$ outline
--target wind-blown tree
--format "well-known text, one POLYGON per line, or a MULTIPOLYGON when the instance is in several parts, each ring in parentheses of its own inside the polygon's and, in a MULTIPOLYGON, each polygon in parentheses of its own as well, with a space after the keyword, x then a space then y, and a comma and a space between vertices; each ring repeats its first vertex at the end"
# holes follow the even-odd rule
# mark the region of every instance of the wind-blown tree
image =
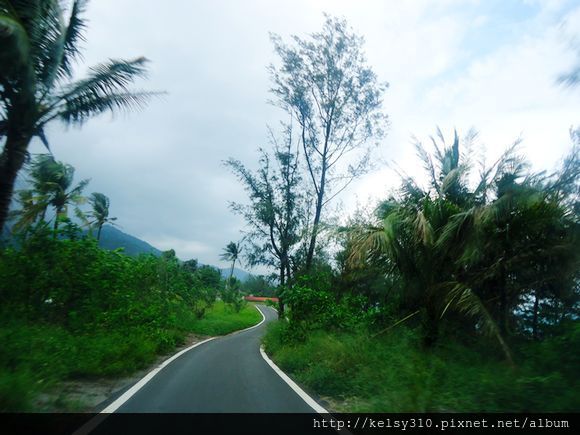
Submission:
POLYGON ((92 208, 89 217, 93 220, 89 223, 97 228, 97 240, 100 240, 101 233, 102 227, 107 223, 112 224, 118 219, 115 217, 109 217, 109 213, 110 201, 108 197, 102 193, 94 192, 89 198, 89 202, 92 208))
MULTIPOLYGON (((458 269, 456 261, 459 254, 440 242, 441 237, 447 234, 447 226, 453 218, 487 196, 494 168, 503 168, 511 153, 507 153, 489 169, 484 169, 477 187, 473 191, 468 188, 468 177, 472 163, 468 153, 460 153, 460 141, 456 132, 453 141, 448 147, 442 133, 437 131, 441 145, 433 138, 434 155, 428 152, 420 142, 416 142, 417 155, 423 162, 429 181, 428 187, 424 188, 412 177, 403 174, 401 188, 398 196, 393 196, 381 204, 377 211, 379 221, 373 225, 356 228, 352 233, 352 249, 351 260, 354 264, 365 260, 375 267, 382 265, 389 275, 397 274, 405 291, 402 296, 403 304, 409 315, 421 314, 423 319, 425 344, 432 345, 437 339, 441 318, 450 306, 449 301, 450 282, 454 281, 458 269)), ((477 305, 478 299, 474 299, 470 305, 472 314, 476 314, 488 324, 503 346, 505 343, 481 304, 477 305)), ((469 151, 475 135, 472 131, 464 138, 462 147, 469 151)), ((467 304, 465 298, 454 302, 461 308, 467 304)), ((504 346, 507 358, 512 359, 509 350, 504 346)))
POLYGON ((20 208, 10 212, 9 219, 17 219, 11 230, 18 232, 26 231, 37 223, 44 220, 44 218, 48 204, 45 197, 40 197, 34 194, 33 190, 21 190, 17 192, 16 204, 19 204, 20 208))
POLYGON ((494 199, 483 205, 478 205, 455 216, 451 219, 439 242, 459 252, 458 265, 462 268, 452 293, 452 298, 462 298, 475 293, 482 301, 489 301, 488 310, 497 320, 500 332, 503 336, 510 334, 517 325, 514 309, 524 307, 531 301, 531 330, 534 338, 540 338, 540 302, 549 299, 561 307, 561 320, 578 300, 578 278, 580 267, 580 251, 576 248, 580 242, 580 223, 578 219, 578 179, 580 175, 580 163, 578 147, 576 142, 571 153, 563 162, 562 168, 549 176, 527 173, 525 164, 521 158, 514 157, 501 167, 491 185, 494 190, 494 199))
POLYGON ((430 181, 429 189, 423 189, 411 177, 404 177, 401 194, 382 204, 379 210, 380 221, 373 226, 362 227, 352 233, 355 244, 351 261, 364 261, 373 265, 383 265, 385 272, 400 276, 407 310, 425 314, 425 337, 428 344, 436 340, 439 322, 445 316, 466 314, 477 319, 471 328, 474 333, 484 331, 496 337, 508 360, 513 363, 507 339, 511 334, 522 311, 532 311, 531 329, 534 336, 538 338, 540 302, 555 301, 569 312, 572 304, 577 303, 580 254, 577 249, 580 229, 570 192, 574 192, 578 167, 577 150, 565 159, 563 168, 553 175, 533 174, 515 146, 510 147, 493 166, 482 169, 479 182, 471 190, 466 176, 469 172, 469 158, 461 158, 456 134, 453 144, 440 150, 435 142, 435 158, 420 145, 417 152, 425 164, 430 181))
POLYGON ((284 314, 283 290, 292 280, 293 271, 298 268, 297 261, 307 217, 307 206, 302 184, 302 180, 299 168, 298 151, 293 149, 296 145, 293 141, 291 126, 286 128, 284 144, 279 144, 272 133, 271 140, 274 147, 274 160, 265 150, 260 150, 259 169, 255 172, 250 171, 239 161, 231 159, 225 163, 243 184, 250 200, 250 204, 230 203, 231 209, 244 218, 250 229, 244 237, 249 248, 246 255, 250 265, 263 265, 273 267, 278 271, 279 297, 279 316, 284 314))
POLYGON ((111 60, 91 68, 87 78, 76 81, 72 81, 74 64, 81 58, 80 45, 84 39, 86 22, 83 16, 87 0, 75 0, 67 14, 62 2, 54 0, 0 0, 0 143, 3 143, 0 158, 0 233, 3 228, 8 214, 16 178, 28 156, 28 147, 33 137, 38 137, 48 149, 49 145, 45 133, 45 125, 57 119, 67 124, 82 124, 90 118, 103 112, 142 107, 154 93, 148 92, 131 92, 128 86, 138 77, 145 76, 147 60, 142 57, 131 60, 111 60))
POLYGON ((272 92, 275 98, 274 103, 288 112, 298 122, 303 156, 315 199, 313 218, 310 226, 311 232, 307 248, 305 262, 306 270, 311 266, 325 206, 355 179, 368 172, 371 167, 371 141, 382 138, 388 120, 381 110, 383 93, 388 85, 378 82, 376 75, 367 65, 362 49, 363 39, 348 28, 346 21, 327 16, 322 31, 304 39, 294 36, 292 46, 284 44, 278 35, 271 36, 275 49, 281 60, 280 67, 270 66, 273 85, 272 92))
POLYGON ((220 256, 220 258, 225 261, 231 261, 232 263, 228 280, 228 287, 230 283, 231 283, 235 266, 236 261, 238 261, 242 250, 239 243, 229 242, 227 246, 224 248, 224 252, 220 256))
POLYGON ((52 208, 54 212, 53 228, 55 237, 58 229, 59 222, 68 217, 69 206, 73 206, 75 215, 84 221, 85 217, 79 206, 85 203, 87 199, 81 194, 90 180, 82 180, 77 185, 73 185, 75 169, 70 165, 55 161, 52 155, 38 155, 32 164, 29 173, 31 188, 19 192, 19 199, 23 208, 14 214, 20 218, 15 226, 17 230, 24 228, 39 220, 45 220, 48 208, 52 208))

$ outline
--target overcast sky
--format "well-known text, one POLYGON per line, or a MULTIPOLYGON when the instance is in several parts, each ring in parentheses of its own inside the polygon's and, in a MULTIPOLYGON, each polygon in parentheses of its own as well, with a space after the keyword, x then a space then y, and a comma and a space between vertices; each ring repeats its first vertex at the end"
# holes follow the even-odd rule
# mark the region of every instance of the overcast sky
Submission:
MULTIPOLYGON (((136 88, 167 91, 167 96, 155 100, 143 111, 113 118, 107 115, 89 121, 82 129, 53 126, 48 131, 55 157, 77 167, 77 177, 92 179, 87 192, 100 191, 111 197, 111 214, 117 217, 122 230, 138 237, 163 250, 173 248, 181 259, 198 258, 200 262, 226 266, 218 256, 229 240, 239 241, 244 222, 228 210, 228 201, 245 199, 243 189, 221 163, 231 156, 253 167, 257 162, 256 148, 266 145, 266 127, 284 119, 279 110, 267 104, 270 83, 266 65, 276 61, 268 32, 279 33, 286 41, 291 34, 303 36, 321 29, 324 12, 346 18, 355 31, 364 36, 366 57, 380 79, 390 83, 383 106, 392 123, 379 151, 383 160, 394 161, 411 174, 419 168, 410 139, 412 135, 427 140, 438 126, 451 138, 454 127, 461 133, 474 126, 480 133, 479 144, 484 145, 490 161, 518 137, 523 137, 523 150, 537 169, 551 169, 570 147, 569 128, 580 124, 580 88, 573 90, 556 85, 557 76, 571 68, 577 58, 569 44, 580 24, 580 2, 527 0, 436 1, 244 0, 169 0, 161 3, 148 0, 100 0, 89 2, 87 16, 90 21, 80 73, 104 59, 145 56, 151 60, 149 79, 139 82, 136 88)), ((347 211, 371 198, 384 197, 397 183, 397 177, 386 167, 355 184, 339 198, 347 211)), ((30 151, 43 152, 37 142, 30 151)))

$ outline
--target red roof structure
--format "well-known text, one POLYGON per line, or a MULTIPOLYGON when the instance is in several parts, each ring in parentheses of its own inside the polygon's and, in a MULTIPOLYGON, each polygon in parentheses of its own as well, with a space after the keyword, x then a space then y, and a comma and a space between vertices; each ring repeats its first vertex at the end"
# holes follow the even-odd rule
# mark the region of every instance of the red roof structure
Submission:
POLYGON ((251 296, 245 296, 245 298, 243 298, 247 301, 256 302, 264 302, 268 300, 275 302, 279 302, 279 299, 275 297, 258 297, 250 295, 251 296))

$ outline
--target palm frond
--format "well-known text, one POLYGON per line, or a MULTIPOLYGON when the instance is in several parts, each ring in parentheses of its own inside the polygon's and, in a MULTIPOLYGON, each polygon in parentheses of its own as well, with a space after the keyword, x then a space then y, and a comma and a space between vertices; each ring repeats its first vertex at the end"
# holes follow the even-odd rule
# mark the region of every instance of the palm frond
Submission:
MULTIPOLYGON (((72 198, 75 198, 81 195, 82 192, 90 182, 90 179, 84 179, 79 182, 76 187, 69 192, 69 196, 72 198)), ((85 202, 87 198, 83 198, 81 201, 85 202)))
POLYGON ((468 210, 452 215, 442 230, 435 245, 438 248, 448 246, 452 244, 456 244, 462 239, 461 234, 470 233, 473 227, 474 217, 476 211, 475 207, 468 210))
POLYGON ((431 156, 425 149, 421 142, 415 139, 415 147, 417 155, 422 161, 425 169, 429 174, 431 178, 431 184, 433 188, 438 192, 436 193, 441 193, 440 186, 436 176, 436 171, 431 156))
POLYGON ((434 236, 434 232, 432 227, 422 211, 418 211, 416 215, 414 222, 415 232, 416 236, 421 243, 425 246, 430 246, 433 242, 434 236))
POLYGON ((69 100, 61 110, 54 115, 66 123, 73 123, 82 124, 93 116, 109 111, 113 113, 120 111, 125 111, 143 108, 150 99, 155 96, 161 94, 152 92, 137 92, 133 93, 126 93, 103 96, 89 94, 69 100))
POLYGON ((568 87, 577 86, 580 82, 580 65, 576 65, 575 67, 571 69, 568 73, 560 75, 558 78, 558 82, 568 87))
POLYGON ((462 168, 454 168, 445 175, 441 183, 440 193, 444 194, 450 191, 459 184, 460 181, 463 174, 462 168))
POLYGON ((130 92, 128 87, 135 79, 146 75, 146 66, 148 60, 142 57, 132 60, 112 60, 92 68, 88 78, 73 83, 66 87, 63 93, 53 97, 53 104, 47 107, 41 115, 40 123, 45 123, 57 117, 68 123, 82 123, 92 116, 108 111, 115 112, 119 110, 136 109, 143 107, 151 97, 163 94, 152 92, 130 92))
POLYGON ((79 81, 71 84, 66 91, 60 97, 66 100, 91 93, 103 96, 127 91, 127 86, 133 82, 137 77, 145 77, 147 73, 146 64, 150 61, 143 57, 130 60, 116 60, 114 59, 91 68, 88 78, 79 81))
POLYGON ((86 41, 83 33, 86 29, 86 23, 82 16, 86 9, 87 0, 75 0, 72 7, 68 25, 64 34, 63 49, 64 47, 62 58, 60 64, 60 70, 64 76, 71 78, 72 74, 72 65, 75 60, 81 58, 79 43, 86 41))
POLYGON ((500 332, 499 327, 485 306, 482 300, 467 286, 461 283, 456 283, 448 293, 448 302, 449 306, 453 306, 459 311, 470 316, 479 318, 484 332, 496 338, 502 349, 507 360, 512 367, 514 364, 511 351, 500 332))
POLYGON ((21 231, 33 224, 44 215, 49 204, 50 199, 47 195, 38 194, 32 190, 21 190, 17 192, 17 201, 20 205, 22 209, 11 211, 10 217, 17 220, 14 226, 14 231, 21 231))
POLYGON ((80 222, 81 222, 81 226, 85 226, 87 227, 91 225, 87 216, 79 207, 75 207, 74 211, 75 215, 80 222))
POLYGON ((347 261, 351 267, 359 267, 370 257, 384 252, 389 250, 389 239, 383 228, 384 227, 368 226, 354 228, 351 233, 352 248, 347 261))
POLYGON ((0 51, 0 83, 18 82, 21 92, 27 92, 32 96, 34 89, 34 70, 29 60, 31 47, 29 39, 24 26, 14 17, 8 15, 0 14, 0 44, 2 48, 0 51))
POLYGON ((33 56, 38 83, 42 89, 44 95, 52 88, 59 75, 61 62, 64 50, 64 36, 66 28, 63 15, 63 11, 58 1, 48 1, 41 2, 41 7, 38 15, 35 20, 35 24, 30 35, 34 49, 33 56))

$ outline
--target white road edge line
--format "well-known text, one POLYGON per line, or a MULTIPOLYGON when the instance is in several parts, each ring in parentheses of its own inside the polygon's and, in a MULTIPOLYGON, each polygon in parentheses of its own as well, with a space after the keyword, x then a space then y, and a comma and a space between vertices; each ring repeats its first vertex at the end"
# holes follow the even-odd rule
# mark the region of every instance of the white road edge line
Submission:
POLYGON ((263 324, 266 320, 266 318, 262 312, 258 307, 259 306, 255 305, 254 306, 262 316, 262 320, 257 324, 247 328, 241 330, 235 331, 227 335, 233 335, 247 331, 258 327, 263 324))
POLYGON ((102 414, 113 413, 135 394, 145 385, 158 373, 165 367, 185 353, 198 346, 215 339, 217 337, 212 337, 195 344, 177 353, 165 361, 155 368, 112 403, 100 412, 102 414))
MULTIPOLYGON (((195 344, 177 353, 163 362, 157 367, 152 370, 117 399, 105 408, 96 416, 72 434, 77 435, 88 434, 106 418, 106 415, 100 415, 103 414, 110 414, 115 412, 153 378, 158 373, 165 367, 182 355, 196 347, 220 337, 211 337, 195 344)), ((230 334, 231 335, 239 333, 256 328, 265 322, 266 318, 260 309, 255 304, 254 306, 262 316, 262 320, 257 324, 242 330, 236 331, 230 334)))
MULTIPOLYGON (((211 337, 182 350, 166 360, 157 367, 151 371, 122 395, 112 403, 99 413, 113 413, 145 385, 161 370, 179 357, 192 349, 219 337, 211 337)), ((258 327, 265 321, 265 317, 258 307, 256 307, 262 316, 262 321, 255 325, 233 333, 234 334, 246 331, 258 327)))
POLYGON ((260 347, 260 352, 262 357, 268 364, 288 385, 295 392, 313 409, 320 414, 331 414, 327 410, 320 405, 301 388, 287 375, 268 357, 264 350, 264 346, 262 344, 260 347))

